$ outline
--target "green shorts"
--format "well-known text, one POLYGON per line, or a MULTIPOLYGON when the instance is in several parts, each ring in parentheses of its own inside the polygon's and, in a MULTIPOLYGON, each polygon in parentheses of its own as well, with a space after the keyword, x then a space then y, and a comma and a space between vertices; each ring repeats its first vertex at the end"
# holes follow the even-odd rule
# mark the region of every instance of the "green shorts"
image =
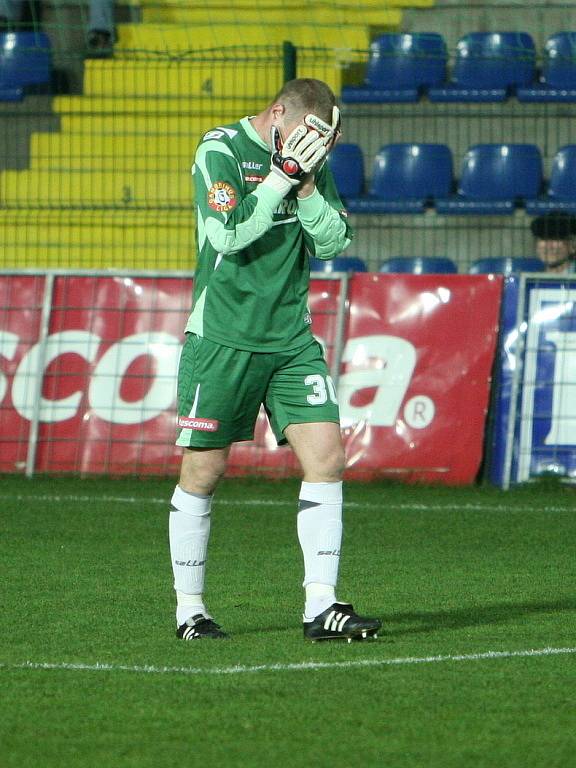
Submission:
POLYGON ((260 406, 264 405, 278 444, 286 443, 283 432, 292 423, 339 422, 339 411, 335 390, 319 343, 314 339, 306 347, 286 352, 260 353, 234 349, 188 333, 180 360, 178 379, 178 419, 179 435, 175 444, 185 447, 224 447, 238 441, 252 440, 260 406))

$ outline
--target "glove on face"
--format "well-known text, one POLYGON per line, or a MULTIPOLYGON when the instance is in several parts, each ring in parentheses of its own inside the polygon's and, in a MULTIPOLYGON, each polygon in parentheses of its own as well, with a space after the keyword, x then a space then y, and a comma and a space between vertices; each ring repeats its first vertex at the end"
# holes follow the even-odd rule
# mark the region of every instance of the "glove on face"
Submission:
POLYGON ((299 124, 290 134, 283 144, 279 130, 276 126, 272 126, 271 133, 271 140, 273 152, 271 170, 286 180, 293 186, 297 186, 305 176, 314 170, 324 158, 327 152, 325 140, 314 127, 299 124))
POLYGON ((322 137, 327 148, 327 153, 331 149, 338 139, 341 134, 341 118, 339 108, 334 105, 332 113, 332 124, 330 125, 312 113, 307 114, 304 118, 304 123, 310 128, 316 131, 322 137))

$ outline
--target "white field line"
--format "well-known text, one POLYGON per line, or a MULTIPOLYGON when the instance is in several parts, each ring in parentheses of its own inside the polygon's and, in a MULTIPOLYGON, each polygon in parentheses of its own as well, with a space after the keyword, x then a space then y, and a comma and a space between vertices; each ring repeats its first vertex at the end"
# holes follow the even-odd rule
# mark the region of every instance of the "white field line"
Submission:
POLYGON ((383 659, 368 659, 333 662, 318 662, 312 661, 296 663, 277 663, 246 666, 242 665, 200 668, 190 667, 161 667, 150 665, 121 665, 96 662, 90 663, 44 662, 0 663, 0 670, 44 670, 90 672, 122 672, 163 675, 212 676, 251 674, 262 672, 293 672, 327 670, 369 668, 453 662, 475 662, 479 661, 534 657, 542 657, 575 654, 576 648, 558 648, 548 647, 541 649, 531 649, 515 651, 489 651, 472 654, 427 656, 423 657, 403 657, 383 659))
MULTIPOLYGON (((383 500, 382 503, 362 503, 345 501, 345 507, 350 508, 358 508, 379 510, 386 509, 413 511, 479 511, 512 513, 521 513, 534 512, 535 508, 531 506, 520 507, 501 504, 451 504, 437 503, 430 504, 416 503, 399 503, 383 500)), ((74 503, 101 502, 123 504, 145 504, 162 505, 169 509, 170 499, 168 495, 164 498, 102 495, 21 494, 0 494, 0 501, 12 501, 38 503, 49 502, 58 503, 63 502, 74 503)), ((274 507, 289 506, 292 501, 279 499, 241 499, 237 500, 215 497, 215 506, 243 506, 256 507, 263 506, 274 507)), ((574 511, 574 507, 568 506, 547 505, 537 508, 538 512, 555 513, 574 511)))

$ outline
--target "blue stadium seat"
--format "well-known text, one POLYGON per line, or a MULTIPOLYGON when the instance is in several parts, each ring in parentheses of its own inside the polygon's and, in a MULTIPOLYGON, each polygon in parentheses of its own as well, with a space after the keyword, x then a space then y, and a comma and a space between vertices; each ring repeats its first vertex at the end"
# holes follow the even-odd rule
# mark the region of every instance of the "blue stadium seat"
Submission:
POLYGON ((535 76, 536 51, 532 37, 526 33, 516 32, 477 32, 463 36, 458 42, 451 82, 443 86, 430 88, 428 94, 430 100, 434 102, 500 102, 505 100, 516 87, 531 85, 535 76))
POLYGON ((7 32, 0 34, 0 101, 17 101, 22 100, 26 87, 49 83, 51 76, 51 48, 49 38, 42 32, 7 32))
POLYGON ((388 259, 381 264, 379 271, 383 273, 433 274, 437 273, 446 274, 454 274, 458 272, 456 264, 450 259, 446 257, 398 257, 388 259))
POLYGON ((321 272, 325 273, 340 272, 367 272, 367 268, 365 262, 361 259, 357 257, 350 257, 343 256, 328 260, 325 260, 312 257, 309 260, 311 272, 321 272))
POLYGON ((329 155, 328 162, 335 179, 336 186, 340 196, 344 199, 351 197, 360 197, 364 190, 364 163, 362 151, 359 145, 352 143, 337 143, 329 155))
POLYGON ((532 86, 517 89, 517 98, 523 102, 576 102, 576 32, 562 32, 549 37, 544 46, 542 69, 540 82, 532 86))
POLYGON ((374 161, 373 172, 368 198, 347 199, 347 210, 352 213, 422 213, 435 198, 448 195, 452 188, 453 172, 452 155, 448 146, 440 144, 428 144, 398 143, 381 147, 374 161))
POLYGON ((445 41, 439 33, 415 33, 407 34, 389 33, 380 36, 371 44, 365 82, 363 86, 345 86, 342 90, 342 102, 348 103, 416 102, 424 90, 430 86, 441 84, 445 80, 448 54, 445 41))
POLYGON ((513 213, 516 205, 526 200, 536 199, 541 189, 543 177, 541 153, 537 146, 530 144, 479 144, 469 148, 463 160, 457 194, 452 198, 436 200, 436 209, 438 213, 460 215, 504 215, 513 213))
POLYGON ((527 202, 526 209, 529 214, 539 214, 554 210, 576 213, 576 145, 566 145, 559 149, 554 157, 548 187, 545 195, 540 199, 527 202))
POLYGON ((479 259, 473 262, 469 270, 469 274, 486 274, 491 273, 508 275, 515 274, 522 272, 544 272, 546 269, 544 262, 538 258, 534 257, 492 257, 479 259))

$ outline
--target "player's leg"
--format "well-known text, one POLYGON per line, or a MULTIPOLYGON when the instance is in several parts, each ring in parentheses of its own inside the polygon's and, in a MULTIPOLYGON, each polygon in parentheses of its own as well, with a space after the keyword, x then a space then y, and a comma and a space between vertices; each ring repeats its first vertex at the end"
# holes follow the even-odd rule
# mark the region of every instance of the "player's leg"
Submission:
POLYGON ((250 377, 251 354, 218 345, 193 335, 188 335, 180 359, 178 390, 178 405, 180 433, 176 443, 186 449, 183 456, 179 481, 173 494, 169 528, 170 546, 177 602, 177 636, 186 640, 204 637, 222 637, 223 633, 208 614, 204 602, 204 587, 213 493, 225 469, 231 443, 240 440, 251 439, 262 395, 259 391, 251 398, 244 390, 242 382, 250 377))
POLYGON ((212 500, 217 483, 225 470, 229 447, 223 448, 188 448, 183 455, 179 481, 172 496, 169 523, 169 540, 177 603, 176 616, 179 637, 185 639, 184 634, 200 633, 212 637, 221 637, 220 629, 214 625, 204 603, 204 589, 207 551, 210 533, 212 500), (194 623, 187 624, 190 618, 194 623))
POLYGON ((303 480, 300 487, 297 526, 298 537, 303 554, 305 575, 303 584, 306 593, 305 616, 310 617, 317 616, 336 601, 335 589, 337 584, 342 534, 342 475, 344 467, 344 454, 340 437, 339 425, 331 422, 289 424, 284 433, 300 462, 303 472, 303 480))
POLYGON ((342 535, 342 483, 341 478, 344 467, 344 456, 339 425, 329 422, 297 423, 287 426, 284 433, 300 461, 304 475, 300 493, 297 523, 298 536, 304 557, 305 572, 304 585, 306 593, 304 616, 304 635, 307 639, 320 640, 344 638, 348 640, 375 637, 381 623, 379 619, 358 616, 350 604, 337 601, 336 594, 342 535))
POLYGON ((211 496, 214 492, 219 481, 225 472, 230 446, 220 448, 199 448, 191 447, 186 449, 182 459, 179 480, 179 486, 186 492, 202 496, 211 496))
POLYGON ((380 620, 359 617, 349 604, 339 603, 336 599, 336 593, 342 534, 342 478, 345 460, 339 424, 339 414, 335 391, 319 345, 313 344, 277 371, 271 382, 267 399, 267 406, 276 436, 286 438, 296 454, 303 469, 303 480, 300 491, 297 523, 298 535, 304 558, 304 586, 306 593, 304 616, 304 635, 311 639, 324 639, 374 636, 381 625, 380 620))
POLYGON ((306 591, 305 616, 317 616, 334 603, 342 533, 342 475, 344 468, 344 455, 339 426, 339 411, 335 392, 319 344, 314 342, 290 359, 282 360, 270 384, 267 401, 272 426, 278 439, 287 440, 295 452, 303 470, 303 479, 299 496, 299 511, 297 519, 298 538, 303 552, 305 576, 303 585, 306 591))

